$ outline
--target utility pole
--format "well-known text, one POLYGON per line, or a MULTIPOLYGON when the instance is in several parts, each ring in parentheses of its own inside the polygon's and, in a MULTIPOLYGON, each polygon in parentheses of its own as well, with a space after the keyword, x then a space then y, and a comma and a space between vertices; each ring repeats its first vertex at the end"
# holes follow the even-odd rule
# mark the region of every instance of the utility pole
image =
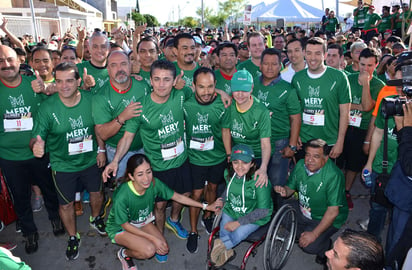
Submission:
POLYGON ((201 17, 201 27, 203 30, 204 24, 204 2, 205 1, 201 0, 201 14, 202 12, 201 17))
POLYGON ((139 13, 140 13, 139 2, 139 0, 136 0, 136 12, 139 13))
POLYGON ((35 15, 34 9, 33 0, 29 0, 31 12, 32 21, 34 30, 34 35, 36 43, 37 42, 39 42, 38 32, 36 20, 35 15))

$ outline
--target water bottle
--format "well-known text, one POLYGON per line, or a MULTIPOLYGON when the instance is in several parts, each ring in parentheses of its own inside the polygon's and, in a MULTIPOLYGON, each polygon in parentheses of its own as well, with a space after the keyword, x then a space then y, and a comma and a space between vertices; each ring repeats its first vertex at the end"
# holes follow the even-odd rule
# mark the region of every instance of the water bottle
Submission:
POLYGON ((365 184, 367 187, 371 187, 372 184, 371 173, 369 170, 365 169, 363 172, 363 176, 364 178, 365 184))

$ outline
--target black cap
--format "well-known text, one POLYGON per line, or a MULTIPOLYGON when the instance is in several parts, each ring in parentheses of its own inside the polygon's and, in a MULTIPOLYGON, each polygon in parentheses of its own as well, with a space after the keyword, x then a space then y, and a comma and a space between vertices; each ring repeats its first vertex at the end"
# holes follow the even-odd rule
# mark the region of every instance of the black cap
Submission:
MULTIPOLYGON (((411 65, 412 65, 412 51, 405 51, 407 52, 403 52, 398 56, 396 64, 397 63, 395 70, 397 70, 395 71, 401 70, 402 66, 411 65)), ((388 86, 402 86, 402 79, 396 79, 392 80, 388 80, 387 83, 388 86)))

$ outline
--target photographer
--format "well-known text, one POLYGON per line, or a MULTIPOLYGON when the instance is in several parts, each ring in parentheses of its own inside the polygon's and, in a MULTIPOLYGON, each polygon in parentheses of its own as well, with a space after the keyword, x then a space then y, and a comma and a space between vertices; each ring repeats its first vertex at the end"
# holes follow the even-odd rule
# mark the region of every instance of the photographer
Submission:
MULTIPOLYGON (((402 72, 402 67, 412 64, 412 52, 405 52, 398 57, 395 77, 397 80, 388 81, 388 85, 396 86, 397 92, 399 96, 389 96, 382 101, 375 123, 376 126, 373 132, 370 148, 368 160, 362 171, 366 169, 371 172, 371 178, 372 182, 371 193, 373 197, 377 188, 376 184, 376 180, 379 174, 382 174, 383 148, 383 142, 385 115, 388 119, 387 134, 388 134, 387 145, 387 174, 390 174, 394 165, 398 158, 398 143, 397 139, 399 132, 403 126, 403 113, 401 103, 412 98, 412 91, 402 91, 410 89, 407 87, 402 87, 403 83, 402 78, 406 79, 402 72)), ((369 215, 370 220, 368 226, 368 232, 381 240, 381 236, 385 223, 386 215, 388 211, 386 207, 371 200, 371 207, 369 215)))

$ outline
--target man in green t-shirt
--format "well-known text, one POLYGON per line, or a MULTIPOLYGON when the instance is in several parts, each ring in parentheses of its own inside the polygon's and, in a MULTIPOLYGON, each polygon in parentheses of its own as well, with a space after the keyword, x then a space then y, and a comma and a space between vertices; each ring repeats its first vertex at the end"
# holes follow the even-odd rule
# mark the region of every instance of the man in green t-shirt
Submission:
POLYGON ((151 37, 146 37, 142 39, 141 39, 137 45, 137 58, 140 65, 140 70, 138 74, 139 75, 144 79, 149 86, 150 86, 150 68, 154 61, 158 60, 158 55, 160 51, 157 44, 153 38, 151 37))
MULTIPOLYGON (((158 60, 153 63, 151 70, 151 82, 153 91, 142 99, 142 111, 140 116, 129 119, 126 123, 126 130, 122 138, 117 145, 117 150, 112 162, 106 167, 103 173, 103 178, 107 178, 111 172, 116 177, 119 162, 128 150, 137 132, 139 132, 141 136, 145 152, 152 164, 154 176, 162 181, 172 189, 179 193, 189 196, 192 189, 192 185, 190 177, 190 168, 187 159, 187 151, 184 139, 184 122, 183 103, 192 93, 191 89, 186 87, 181 90, 174 89, 173 86, 176 82, 176 68, 174 64, 166 60, 158 60)), ((180 212, 182 208, 181 204, 173 202, 171 214, 167 220, 166 226, 174 232, 178 238, 185 239, 188 237, 188 233, 179 222, 180 212)), ((165 211, 167 203, 163 198, 159 198, 155 209, 156 225, 163 234, 165 223, 165 211)))
MULTIPOLYGON (((189 160, 193 185, 192 198, 197 201, 201 200, 206 185, 205 201, 212 203, 216 199, 217 185, 223 181, 223 172, 227 165, 226 153, 230 153, 230 149, 226 152, 223 142, 222 135, 222 126, 224 115, 227 112, 220 98, 215 91, 215 84, 216 82, 214 73, 210 68, 201 67, 195 71, 193 82, 194 82, 195 92, 184 104, 185 124, 189 160)), ((187 250, 191 253, 197 252, 198 233, 197 228, 198 220, 200 209, 194 207, 190 207, 190 215, 191 231, 188 237, 187 246, 187 250)), ((209 234, 212 232, 213 218, 210 212, 205 212, 202 219, 202 223, 209 234)))
POLYGON ((22 232, 26 242, 25 246, 25 250, 28 254, 36 252, 38 248, 38 240, 39 236, 37 228, 34 222, 31 204, 31 184, 37 184, 41 189, 48 215, 53 227, 53 231, 55 235, 64 234, 64 230, 59 217, 57 195, 54 186, 51 171, 48 167, 49 163, 48 155, 41 159, 35 158, 29 147, 33 122, 36 116, 40 103, 47 97, 42 94, 36 93, 32 90, 31 82, 37 78, 19 75, 19 68, 20 64, 16 52, 8 46, 0 45, 0 113, 1 117, 0 126, 0 167, 9 187, 14 200, 14 207, 21 226, 22 232))
POLYGON ((77 185, 83 185, 90 194, 90 203, 91 207, 90 226, 96 230, 102 236, 106 235, 104 221, 99 215, 103 200, 101 175, 99 168, 104 166, 106 161, 105 153, 97 151, 97 141, 99 148, 104 149, 104 142, 95 136, 91 107, 92 103, 92 94, 83 90, 79 92, 80 78, 76 65, 72 63, 61 63, 55 69, 55 79, 58 92, 42 103, 35 119, 30 146, 35 157, 42 158, 45 153, 46 145, 50 155, 50 164, 52 168, 60 206, 59 209, 60 215, 69 237, 66 253, 66 258, 71 261, 79 256, 80 237, 76 227, 74 207, 74 202, 77 185))
POLYGON ((328 15, 327 19, 325 23, 325 26, 326 34, 328 38, 335 35, 336 30, 339 25, 339 21, 335 16, 335 14, 333 10, 329 12, 329 17, 328 15))
POLYGON ((359 56, 361 51, 367 47, 367 45, 363 42, 354 42, 350 47, 350 51, 352 59, 352 65, 349 65, 345 67, 345 71, 346 71, 349 73, 355 73, 359 72, 359 56))
MULTIPOLYGON (((106 144, 107 158, 110 163, 113 159, 117 145, 119 141, 122 137, 125 131, 125 123, 130 119, 140 115, 140 102, 145 95, 150 91, 149 86, 143 81, 138 81, 130 76, 130 61, 127 55, 122 51, 114 51, 109 55, 107 68, 110 80, 93 98, 92 109, 96 133, 106 144)), ((119 168, 116 179, 124 176, 125 171, 128 158, 134 154, 142 151, 142 142, 139 134, 137 134, 134 139, 129 151, 119 163, 119 168)), ((99 151, 105 151, 105 149, 99 149, 99 151)))
MULTIPOLYGON (((351 101, 349 84, 346 76, 341 71, 325 66, 326 43, 323 39, 315 37, 308 40, 305 50, 305 55, 308 66, 308 68, 296 73, 292 81, 292 85, 296 90, 301 103, 302 111, 302 124, 300 132, 300 140, 304 144, 314 137, 324 139, 331 149, 330 157, 335 159, 342 153, 344 141, 349 119, 350 101, 351 101)), ((299 159, 305 157, 303 148, 299 150, 297 157, 299 159)))
POLYGON ((188 33, 182 33, 174 37, 174 45, 173 52, 177 57, 177 61, 174 63, 177 71, 177 75, 181 75, 183 72, 183 76, 179 76, 175 86, 177 89, 181 89, 185 86, 190 87, 192 86, 193 79, 193 75, 195 71, 199 66, 195 60, 195 53, 196 49, 195 42, 194 38, 188 33))
POLYGON ((216 81, 216 88, 224 91, 230 96, 232 95, 231 86, 231 79, 233 75, 236 71, 236 65, 238 53, 238 48, 232 43, 226 42, 219 45, 217 49, 217 54, 219 59, 219 63, 220 69, 215 71, 216 81))
POLYGON ((91 60, 87 61, 77 64, 80 76, 83 80, 82 85, 82 89, 91 90, 93 94, 97 93, 100 89, 109 79, 107 71, 107 57, 109 53, 110 43, 106 35, 100 32, 94 32, 92 36, 88 39, 91 56, 91 60), (87 73, 87 76, 84 74, 87 73))
POLYGON ((380 91, 385 84, 380 80, 372 75, 378 64, 378 53, 375 49, 365 48, 360 54, 359 69, 359 73, 349 74, 348 79, 350 85, 352 101, 348 129, 346 133, 344 147, 342 155, 338 158, 338 164, 345 172, 345 177, 346 183, 345 187, 348 204, 350 211, 353 207, 353 204, 350 193, 353 182, 358 174, 366 163, 367 157, 363 151, 363 146, 366 142, 365 140, 372 112, 378 95, 380 91))
POLYGON ((392 6, 391 25, 391 29, 393 33, 393 35, 395 35, 399 37, 402 37, 402 16, 400 10, 400 5, 398 4, 396 4, 392 6))
POLYGON ((369 7, 364 4, 363 0, 358 0, 358 5, 356 9, 354 9, 353 13, 354 19, 353 32, 355 32, 357 30, 363 30, 365 21, 366 15, 368 12, 369 7))
POLYGON ((263 51, 265 48, 265 41, 263 35, 259 32, 253 32, 248 35, 247 40, 247 45, 249 49, 251 55, 250 59, 243 62, 238 65, 237 68, 239 70, 244 69, 246 70, 254 77, 261 75, 259 68, 261 59, 261 55, 263 51))
POLYGON ((268 168, 269 174, 269 178, 273 186, 278 185, 285 185, 287 180, 288 166, 289 159, 293 157, 296 151, 301 123, 301 107, 295 89, 280 76, 281 62, 281 52, 275 49, 272 48, 263 50, 260 69, 263 75, 254 79, 254 86, 253 95, 270 111, 271 117, 271 146, 273 150, 273 154, 268 168))
POLYGON ((366 16, 365 21, 363 33, 365 42, 366 43, 368 44, 370 40, 374 37, 378 35, 378 31, 377 27, 378 27, 382 20, 380 16, 376 13, 374 12, 376 8, 372 5, 370 5, 369 8, 368 12, 366 16))
POLYGON ((343 174, 340 170, 328 156, 328 146, 324 140, 320 139, 313 139, 307 142, 305 151, 306 153, 304 160, 300 160, 296 165, 289 178, 286 186, 275 186, 275 191, 283 197, 289 197, 296 192, 298 193, 298 203, 293 200, 292 204, 296 209, 298 224, 298 228, 297 235, 299 239, 299 246, 306 252, 310 254, 316 254, 316 262, 321 264, 326 265, 326 260, 325 251, 329 250, 332 246, 331 236, 338 231, 341 226, 345 223, 348 215, 348 209, 345 197, 344 185, 345 182, 343 174))
POLYGON ((380 32, 383 38, 386 31, 391 29, 391 22, 390 7, 388 6, 383 6, 382 9, 381 22, 378 26, 378 27, 379 34, 380 32))

